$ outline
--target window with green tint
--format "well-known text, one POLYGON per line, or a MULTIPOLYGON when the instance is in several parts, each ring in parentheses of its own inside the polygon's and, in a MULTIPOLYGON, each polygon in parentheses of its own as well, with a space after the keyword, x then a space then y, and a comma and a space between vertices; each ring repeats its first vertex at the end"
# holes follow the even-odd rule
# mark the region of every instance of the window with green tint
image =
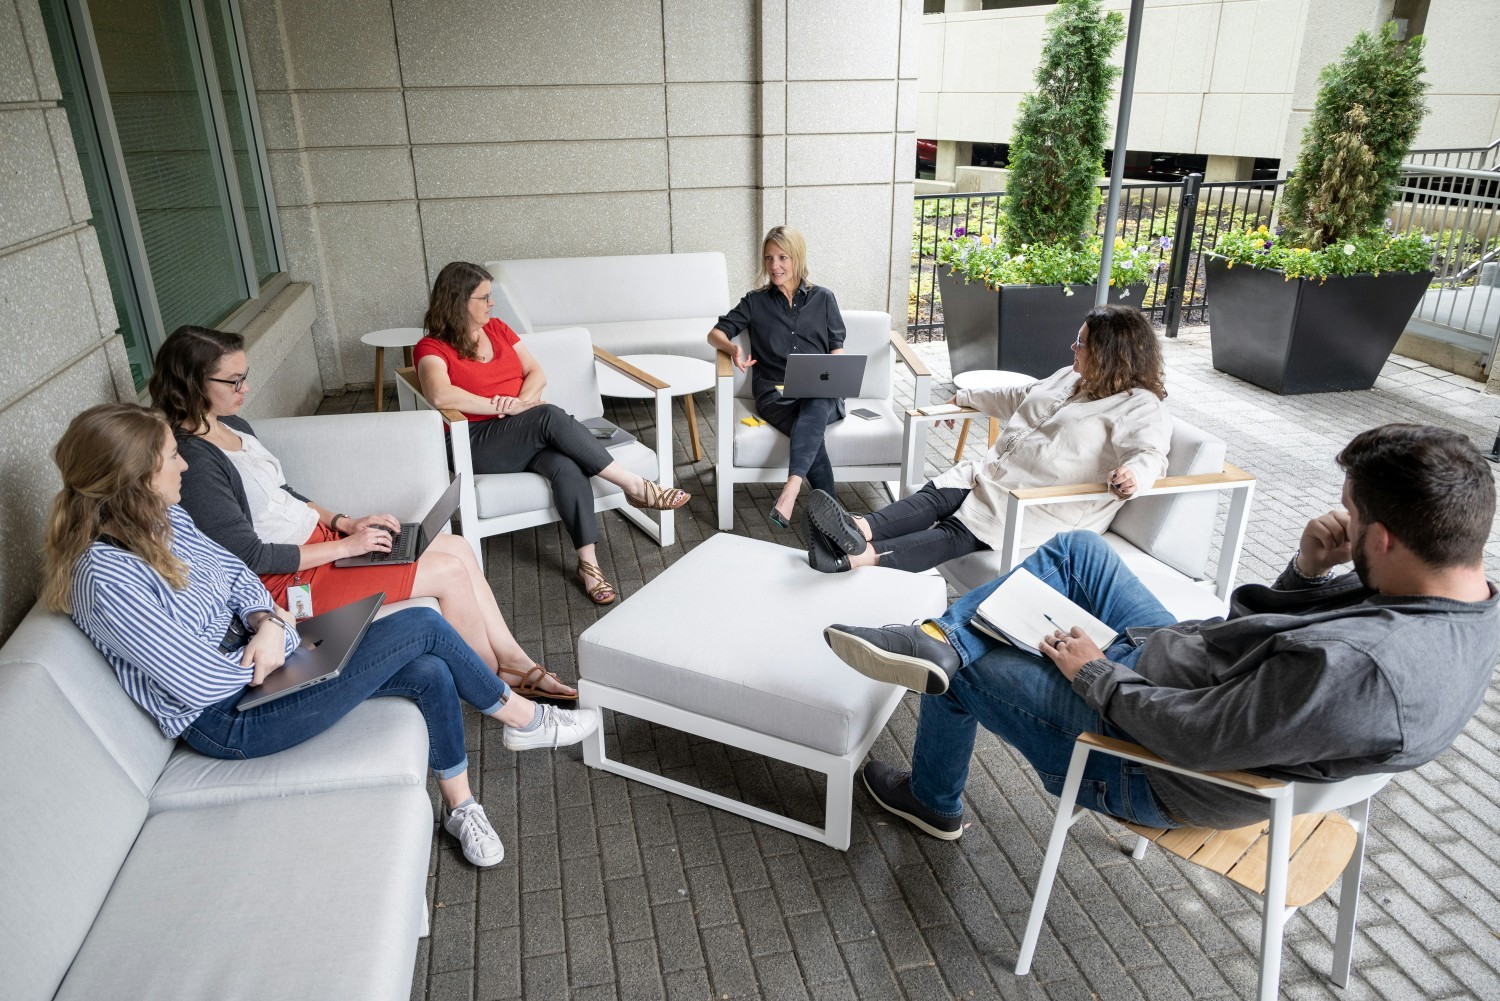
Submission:
POLYGON ((202 0, 213 55, 244 216, 258 279, 264 281, 279 270, 276 258, 270 217, 266 207, 272 201, 266 196, 257 148, 251 142, 254 120, 246 90, 239 44, 232 10, 228 0, 202 0))
POLYGON ((102 71, 163 328, 167 333, 184 323, 214 324, 249 298, 221 159, 197 39, 185 5, 176 0, 117 0, 91 6, 91 17, 102 71))

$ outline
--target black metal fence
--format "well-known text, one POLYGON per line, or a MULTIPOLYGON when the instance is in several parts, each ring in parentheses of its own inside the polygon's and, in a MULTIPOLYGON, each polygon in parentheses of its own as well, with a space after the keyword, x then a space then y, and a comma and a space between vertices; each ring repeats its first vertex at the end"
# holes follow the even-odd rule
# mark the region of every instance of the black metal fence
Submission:
MULTIPOLYGON (((1154 272, 1140 306, 1155 322, 1164 326, 1168 336, 1175 336, 1180 322, 1199 323, 1207 321, 1202 253, 1213 247, 1224 230, 1269 224, 1281 180, 1203 184, 1200 175, 1194 174, 1175 184, 1131 184, 1122 189, 1117 235, 1133 246, 1153 241, 1167 266, 1154 272)), ((944 241, 959 235, 995 235, 998 226, 1002 193, 919 195, 914 200, 912 266, 908 314, 908 340, 942 340, 943 324, 941 298, 937 291, 937 248, 944 241)), ((1105 211, 1102 203, 1096 215, 1095 235, 1102 235, 1105 211)))

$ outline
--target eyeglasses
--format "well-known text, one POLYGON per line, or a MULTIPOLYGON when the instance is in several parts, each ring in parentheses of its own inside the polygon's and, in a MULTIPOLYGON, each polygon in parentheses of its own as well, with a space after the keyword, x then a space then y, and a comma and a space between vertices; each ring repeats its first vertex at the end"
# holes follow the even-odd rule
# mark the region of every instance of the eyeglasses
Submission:
POLYGON ((248 373, 234 380, 211 377, 206 377, 208 381, 214 382, 226 385, 231 387, 232 391, 238 393, 243 389, 248 377, 248 373))
POLYGON ((489 304, 493 304, 493 293, 480 296, 471 296, 470 298, 474 300, 482 300, 489 304))
POLYGON ((1081 341, 1081 337, 1076 336, 1071 348, 1076 351, 1084 349, 1087 346, 1081 341))

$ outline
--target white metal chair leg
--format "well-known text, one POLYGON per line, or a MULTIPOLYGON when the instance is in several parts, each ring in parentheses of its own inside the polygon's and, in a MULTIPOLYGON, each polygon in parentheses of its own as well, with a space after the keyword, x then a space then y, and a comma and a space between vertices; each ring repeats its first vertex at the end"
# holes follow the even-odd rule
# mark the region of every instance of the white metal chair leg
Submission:
POLYGON ((836 850, 847 851, 850 842, 852 815, 852 798, 854 767, 852 762, 842 761, 826 772, 825 843, 836 850))
POLYGON ((1272 814, 1267 856, 1267 876, 1263 906, 1263 919, 1258 997, 1262 1001, 1274 1001, 1278 998, 1284 926, 1293 909, 1287 907, 1287 891, 1289 848, 1293 817, 1293 804, 1290 796, 1282 796, 1272 801, 1272 814))
POLYGON ((1075 805, 1089 749, 1086 745, 1075 745, 1059 803, 1058 809, 1039 875, 1025 934, 1018 958, 1015 972, 1017 976, 1025 976, 1029 971, 1039 937, 1064 842, 1069 829, 1084 809, 1075 805))
POLYGON ((1354 935, 1356 926, 1366 839, 1368 829, 1371 801, 1367 799, 1349 808, 1348 818, 1356 833, 1356 847, 1344 870, 1341 885, 1337 930, 1330 979, 1339 987, 1346 987, 1351 969, 1354 935))
POLYGON ((425 890, 425 888, 419 902, 421 912, 420 917, 419 934, 419 938, 428 938, 431 930, 430 923, 430 907, 425 890))
POLYGON ((1137 836, 1136 842, 1131 852, 1131 857, 1138 861, 1144 859, 1151 842, 1146 838, 1142 836, 1137 836))

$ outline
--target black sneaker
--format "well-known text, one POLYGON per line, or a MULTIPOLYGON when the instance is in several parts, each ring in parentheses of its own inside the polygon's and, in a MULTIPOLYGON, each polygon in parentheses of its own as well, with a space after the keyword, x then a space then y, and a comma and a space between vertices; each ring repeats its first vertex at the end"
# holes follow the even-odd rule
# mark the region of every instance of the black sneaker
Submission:
POLYGON ((825 640, 837 656, 852 668, 870 678, 899 685, 924 694, 941 694, 947 691, 950 679, 962 666, 958 653, 947 643, 933 639, 918 625, 892 625, 879 628, 858 627, 835 624, 824 629, 825 640))
POLYGON ((952 817, 945 816, 929 809, 917 801, 910 791, 910 772, 898 770, 873 758, 862 767, 861 774, 864 785, 875 802, 886 811, 904 819, 931 836, 945 840, 957 840, 963 833, 962 812, 952 817))
POLYGON ((822 573, 841 573, 851 570, 851 564, 848 556, 834 548, 821 533, 817 531, 809 516, 805 525, 808 542, 808 562, 812 568, 822 573))
POLYGON ((809 495, 805 503, 808 518, 813 527, 829 542, 832 548, 852 556, 863 552, 869 544, 846 509, 830 494, 821 490, 814 490, 809 495))

